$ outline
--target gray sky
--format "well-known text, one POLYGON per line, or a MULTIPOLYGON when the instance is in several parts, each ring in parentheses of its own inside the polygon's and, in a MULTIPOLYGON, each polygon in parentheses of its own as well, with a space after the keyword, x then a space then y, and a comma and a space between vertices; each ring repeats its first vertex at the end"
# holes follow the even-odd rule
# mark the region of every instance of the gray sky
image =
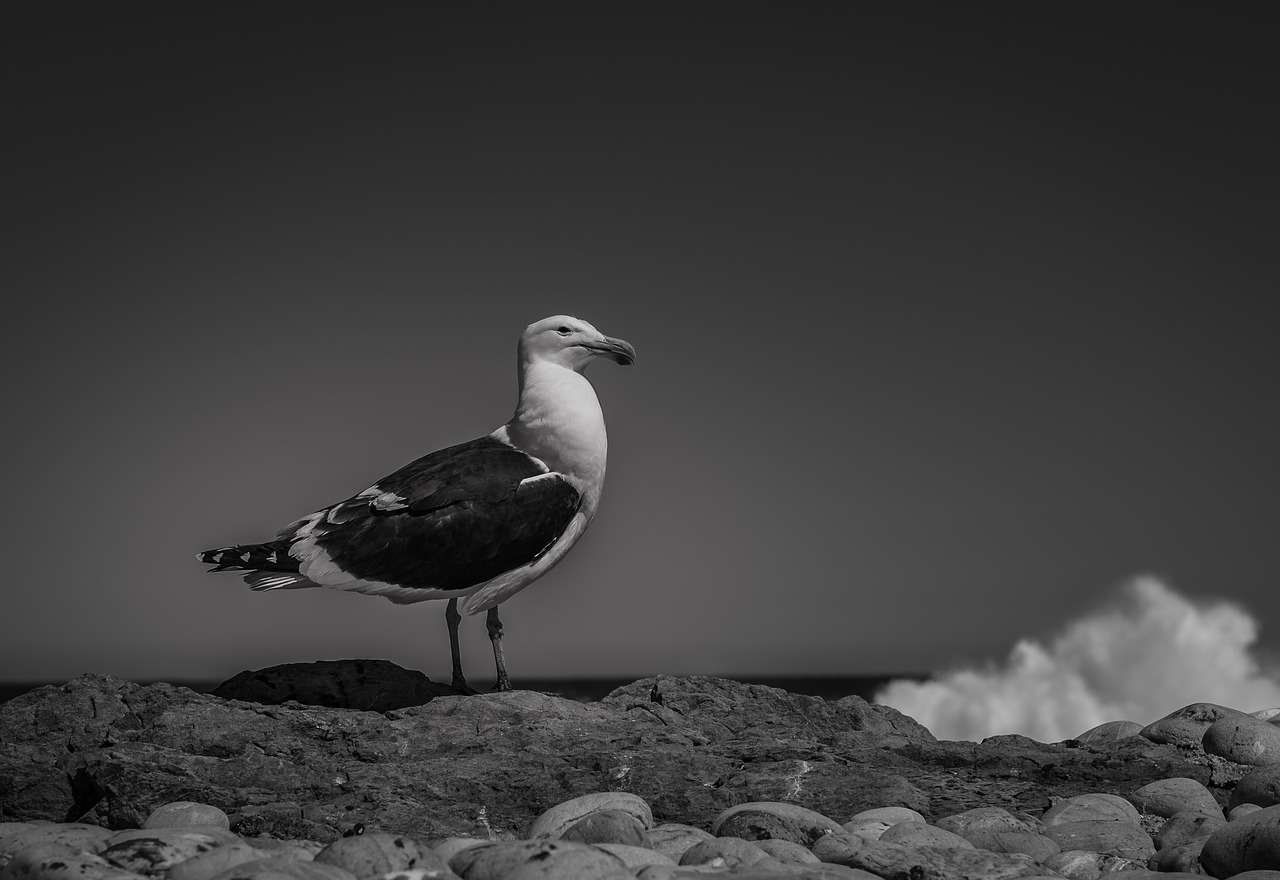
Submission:
MULTIPOLYGON (((1280 650, 1276 343, 1277 69, 1258 5, 730 4, 31 5, 6 26, 18 72, 5 150, 6 604, 0 678, 58 680, 89 670, 142 678, 224 678, 244 668, 325 658, 382 657, 448 679, 443 603, 399 607, 377 598, 315 590, 254 595, 233 575, 207 576, 192 554, 222 544, 266 539, 290 520, 352 494, 422 453, 485 433, 508 419, 515 403, 515 342, 525 324, 552 313, 573 313, 638 347, 637 367, 592 366, 610 431, 610 471, 601 510, 586 538, 552 574, 503 606, 512 675, 896 673, 1003 655, 1018 636, 1051 633, 1137 573, 1154 572, 1191 597, 1229 597, 1261 619, 1263 646, 1280 650)), ((465 662, 475 681, 492 674, 482 619, 464 621, 465 662)))

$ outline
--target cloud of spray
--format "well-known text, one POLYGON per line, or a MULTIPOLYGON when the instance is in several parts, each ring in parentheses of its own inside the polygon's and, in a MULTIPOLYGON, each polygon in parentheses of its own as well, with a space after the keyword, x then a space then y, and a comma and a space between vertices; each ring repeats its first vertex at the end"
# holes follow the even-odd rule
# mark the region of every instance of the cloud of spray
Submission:
POLYGON ((1046 645, 1026 638, 1016 644, 1003 666, 950 671, 925 682, 897 680, 886 686, 875 698, 918 720, 942 740, 979 740, 989 735, 1019 733, 1043 742, 1055 742, 1070 738, 1106 721, 1129 720, 1147 724, 1191 702, 1211 702, 1247 711, 1280 706, 1280 676, 1266 673, 1250 651, 1259 633, 1257 622, 1244 610, 1223 600, 1197 606, 1153 577, 1139 577, 1124 585, 1115 599, 1105 607, 1073 621, 1046 645))

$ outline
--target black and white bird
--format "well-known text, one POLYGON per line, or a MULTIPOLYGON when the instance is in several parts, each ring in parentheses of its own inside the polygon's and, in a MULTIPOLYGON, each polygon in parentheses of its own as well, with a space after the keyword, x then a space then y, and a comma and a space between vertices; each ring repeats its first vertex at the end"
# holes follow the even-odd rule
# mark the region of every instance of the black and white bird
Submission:
POLYGON ((605 426, 597 395, 583 372, 599 356, 627 366, 636 361, 631 343, 604 335, 586 321, 564 315, 546 318, 526 327, 518 345, 519 401, 512 420, 488 435, 422 456, 348 499, 315 512, 283 528, 272 541, 211 549, 197 555, 215 571, 244 571, 244 579, 255 591, 318 587, 380 595, 399 605, 445 598, 455 688, 470 691, 462 673, 458 641, 459 609, 467 615, 485 611, 497 669, 496 690, 510 690, 503 652, 498 605, 549 572, 580 539, 597 510, 605 477, 607 444, 605 426))

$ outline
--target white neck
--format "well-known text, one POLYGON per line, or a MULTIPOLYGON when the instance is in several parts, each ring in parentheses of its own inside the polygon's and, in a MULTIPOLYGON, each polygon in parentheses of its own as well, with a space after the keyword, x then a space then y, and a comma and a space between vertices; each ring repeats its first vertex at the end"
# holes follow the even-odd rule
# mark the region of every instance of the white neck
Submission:
POLYGON ((565 474, 583 495, 582 509, 589 518, 594 513, 604 479, 607 453, 607 440, 603 416, 595 391, 585 376, 570 368, 544 360, 529 360, 521 363, 519 402, 514 416, 506 425, 507 435, 512 443, 542 460, 553 470, 565 474))

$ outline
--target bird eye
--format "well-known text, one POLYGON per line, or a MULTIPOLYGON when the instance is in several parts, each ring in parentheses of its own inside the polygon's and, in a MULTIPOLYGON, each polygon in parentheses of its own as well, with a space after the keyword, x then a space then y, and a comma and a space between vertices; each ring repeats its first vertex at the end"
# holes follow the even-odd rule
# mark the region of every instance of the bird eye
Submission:
POLYGON ((566 335, 571 334, 572 330, 568 325, 563 325, 557 328, 556 332, 562 335, 566 335))

